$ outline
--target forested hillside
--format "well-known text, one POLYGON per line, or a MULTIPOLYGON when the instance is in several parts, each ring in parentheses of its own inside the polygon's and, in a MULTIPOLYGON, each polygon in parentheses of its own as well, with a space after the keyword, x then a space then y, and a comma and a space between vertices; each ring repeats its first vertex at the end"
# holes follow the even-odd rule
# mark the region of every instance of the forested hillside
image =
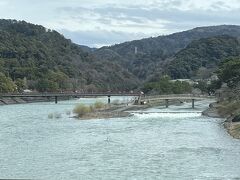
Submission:
POLYGON ((91 48, 73 43, 54 30, 47 29, 42 26, 14 20, 0 20, 0 92, 21 91, 26 88, 33 89, 40 91, 65 91, 70 90, 99 91, 127 91, 143 87, 144 82, 159 82, 162 76, 167 74, 174 78, 189 78, 198 77, 202 78, 210 76, 220 62, 225 58, 231 56, 239 56, 240 51, 239 48, 240 26, 222 26, 202 27, 191 30, 164 36, 133 41, 98 49, 91 48))
POLYGON ((166 64, 171 61, 175 54, 189 45, 192 41, 202 39, 200 38, 205 38, 224 35, 228 35, 234 37, 240 37, 240 26, 226 25, 220 26, 200 27, 187 31, 176 33, 170 35, 133 41, 120 44, 108 47, 104 47, 96 51, 95 50, 95 55, 100 58, 109 60, 116 61, 122 65, 135 75, 141 80, 146 80, 154 78, 166 72, 166 64))
POLYGON ((166 73, 170 75, 174 79, 190 78, 197 77, 202 79, 205 75, 207 77, 209 73, 214 71, 218 66, 220 62, 229 57, 235 57, 240 55, 240 41, 236 38, 225 35, 221 36, 206 38, 201 39, 191 42, 187 47, 176 54, 173 59, 169 64, 166 69, 166 73))
POLYGON ((0 91, 4 92, 9 91, 13 91, 12 80, 18 86, 18 90, 26 88, 36 89, 40 91, 54 91, 65 90, 82 89, 90 91, 123 90, 129 90, 136 87, 138 80, 130 73, 129 73, 116 63, 104 60, 100 62, 85 50, 84 50, 78 45, 74 44, 69 40, 64 38, 62 35, 55 31, 50 30, 38 25, 34 25, 23 21, 9 20, 0 20, 0 68, 1 78, 8 82, 10 89, 5 87, 0 87, 0 91))

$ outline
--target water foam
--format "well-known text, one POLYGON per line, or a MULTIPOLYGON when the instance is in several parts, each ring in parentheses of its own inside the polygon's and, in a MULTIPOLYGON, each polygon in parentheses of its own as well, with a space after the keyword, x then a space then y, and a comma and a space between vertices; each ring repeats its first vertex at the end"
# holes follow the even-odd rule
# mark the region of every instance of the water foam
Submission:
POLYGON ((201 115, 201 113, 199 112, 179 112, 181 113, 173 112, 134 112, 133 115, 138 118, 183 118, 196 117, 200 117, 201 115))

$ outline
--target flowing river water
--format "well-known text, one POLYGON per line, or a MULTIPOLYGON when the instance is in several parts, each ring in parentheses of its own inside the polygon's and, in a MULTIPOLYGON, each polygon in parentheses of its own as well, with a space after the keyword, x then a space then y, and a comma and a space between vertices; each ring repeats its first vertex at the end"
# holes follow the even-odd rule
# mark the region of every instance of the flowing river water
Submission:
POLYGON ((141 180, 146 179, 216 179, 240 179, 240 141, 235 139, 228 135, 222 124, 223 119, 210 118, 202 116, 199 112, 207 108, 210 102, 206 101, 196 102, 196 109, 192 110, 191 105, 187 103, 181 106, 170 106, 168 109, 159 107, 146 110, 147 113, 135 113, 132 117, 103 120, 92 120, 80 121, 69 117, 69 113, 77 103, 81 102, 88 103, 92 103, 96 99, 83 99, 81 100, 60 102, 56 105, 53 103, 41 103, 17 105, 0 106, 0 178, 52 179, 88 179, 92 180, 101 179, 107 180, 114 179, 137 179, 141 180), (49 119, 48 114, 53 113, 61 114, 60 118, 49 119))

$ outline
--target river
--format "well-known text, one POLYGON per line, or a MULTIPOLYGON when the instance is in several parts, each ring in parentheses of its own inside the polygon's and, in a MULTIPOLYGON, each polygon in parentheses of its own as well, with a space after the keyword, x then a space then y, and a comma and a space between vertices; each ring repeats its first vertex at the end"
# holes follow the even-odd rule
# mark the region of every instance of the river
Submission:
POLYGON ((200 112, 208 106, 208 101, 196 102, 196 109, 192 110, 190 104, 185 104, 181 106, 171 106, 167 109, 158 107, 147 110, 148 114, 135 113, 133 117, 104 120, 92 120, 80 121, 69 117, 69 113, 77 103, 81 102, 88 103, 92 103, 95 99, 81 99, 83 100, 59 102, 56 106, 54 103, 41 103, 18 105, 0 106, 0 178, 52 179, 88 179, 92 180, 101 179, 107 180, 114 179, 149 179, 236 179, 240 179, 240 141, 235 139, 228 135, 222 124, 223 120, 201 116, 200 112), (47 118, 50 113, 62 114, 60 118, 51 119, 47 118))

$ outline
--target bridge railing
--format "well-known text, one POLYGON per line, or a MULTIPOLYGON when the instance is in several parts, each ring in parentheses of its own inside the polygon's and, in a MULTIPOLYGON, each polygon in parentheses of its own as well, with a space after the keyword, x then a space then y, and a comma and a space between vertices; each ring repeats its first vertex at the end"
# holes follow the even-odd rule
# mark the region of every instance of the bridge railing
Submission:
POLYGON ((148 96, 144 96, 140 99, 144 100, 153 99, 164 98, 168 99, 166 98, 175 98, 179 97, 184 98, 212 98, 213 96, 202 95, 194 94, 171 94, 169 95, 158 95, 148 96))

